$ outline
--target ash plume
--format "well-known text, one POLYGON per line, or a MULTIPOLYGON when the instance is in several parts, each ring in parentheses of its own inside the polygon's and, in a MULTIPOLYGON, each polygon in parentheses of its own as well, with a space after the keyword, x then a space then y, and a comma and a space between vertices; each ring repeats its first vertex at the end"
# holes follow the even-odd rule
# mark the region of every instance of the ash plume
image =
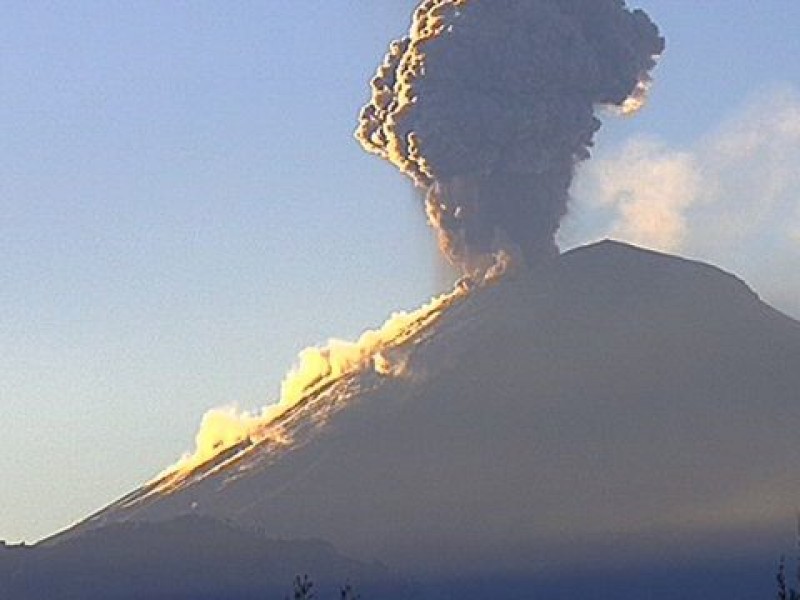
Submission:
POLYGON ((415 11, 409 36, 393 43, 371 84, 372 98, 361 112, 356 137, 365 149, 390 161, 425 191, 425 207, 429 222, 436 229, 441 248, 448 260, 467 273, 487 267, 497 251, 509 252, 529 263, 538 263, 559 253, 554 238, 567 207, 568 193, 575 164, 588 158, 593 136, 600 126, 594 108, 604 105, 618 107, 621 113, 632 112, 642 104, 656 59, 664 49, 664 41, 654 24, 642 10, 629 11, 623 0, 424 0, 415 11))

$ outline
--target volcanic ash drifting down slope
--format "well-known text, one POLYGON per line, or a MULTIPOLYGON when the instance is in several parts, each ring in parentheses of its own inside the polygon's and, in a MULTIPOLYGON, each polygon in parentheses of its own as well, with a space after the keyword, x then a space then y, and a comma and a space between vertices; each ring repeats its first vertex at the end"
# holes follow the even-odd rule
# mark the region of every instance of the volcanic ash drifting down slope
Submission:
POLYGON ((480 283, 465 279, 458 282, 452 291, 438 296, 414 311, 394 313, 379 329, 365 331, 356 341, 330 340, 326 346, 307 348, 300 352, 298 363, 285 377, 278 402, 266 406, 257 414, 239 411, 234 408, 213 409, 205 414, 195 439, 195 449, 159 475, 142 490, 124 501, 128 504, 135 504, 152 495, 169 493, 220 469, 230 463, 241 462, 244 456, 255 449, 269 448, 273 453, 296 442, 290 424, 296 413, 331 395, 331 389, 337 392, 341 402, 352 379, 367 373, 383 378, 401 377, 405 374, 407 355, 411 348, 427 335, 446 310, 467 298, 472 287, 490 285, 499 271, 494 269, 480 283))

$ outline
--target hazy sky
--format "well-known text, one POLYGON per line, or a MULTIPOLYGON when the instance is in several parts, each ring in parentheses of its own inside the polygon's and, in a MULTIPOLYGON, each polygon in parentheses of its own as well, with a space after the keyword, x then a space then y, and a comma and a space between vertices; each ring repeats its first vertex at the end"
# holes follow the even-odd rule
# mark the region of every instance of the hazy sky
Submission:
MULTIPOLYGON (((282 377, 301 348, 378 325, 392 310, 415 307, 444 285, 433 242, 407 182, 390 166, 363 152, 352 138, 356 114, 368 95, 367 83, 391 39, 407 29, 411 0, 356 0, 296 2, 269 0, 234 3, 9 2, 0 25, 0 342, 0 538, 34 540, 79 519, 150 478, 189 448, 202 413, 225 403, 253 409, 274 400, 282 377)), ((598 143, 596 163, 581 169, 574 211, 561 239, 566 246, 611 233, 651 246, 711 258, 736 271, 767 297, 800 316, 799 285, 790 268, 800 259, 800 209, 795 168, 800 158, 800 4, 793 0, 654 0, 638 2, 661 27, 669 47, 656 71, 650 105, 634 119, 608 118, 598 143)))

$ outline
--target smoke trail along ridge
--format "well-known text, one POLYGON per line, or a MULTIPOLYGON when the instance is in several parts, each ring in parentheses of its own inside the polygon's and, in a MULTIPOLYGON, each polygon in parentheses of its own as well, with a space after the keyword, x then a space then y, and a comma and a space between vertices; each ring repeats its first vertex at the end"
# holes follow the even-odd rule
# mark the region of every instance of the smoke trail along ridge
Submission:
POLYGON ((150 483, 154 486, 149 494, 164 493, 176 488, 198 468, 240 443, 251 445, 267 440, 282 444, 290 443, 281 428, 280 419, 291 409, 312 397, 315 392, 336 379, 367 370, 372 370, 382 377, 396 377, 404 375, 406 367, 403 349, 419 340, 419 336, 436 322, 447 309, 466 298, 474 286, 490 284, 502 275, 502 267, 506 264, 501 256, 500 268, 488 272, 484 280, 476 282, 464 280, 458 282, 452 291, 433 298, 420 308, 410 312, 396 312, 378 329, 365 331, 356 342, 332 340, 324 347, 309 347, 300 352, 297 365, 287 374, 282 383, 279 402, 263 407, 260 413, 242 412, 232 407, 212 409, 205 414, 195 438, 195 449, 158 475, 150 483))
POLYGON ((630 113, 642 106, 656 58, 664 51, 664 41, 651 19, 641 10, 629 11, 623 0, 425 0, 416 8, 409 36, 393 43, 371 84, 371 100, 361 111, 356 136, 365 149, 390 161, 426 192, 425 210, 445 256, 466 273, 485 267, 500 248, 534 264, 558 253, 554 237, 565 211, 575 163, 588 158, 593 136, 601 125, 593 113, 597 105, 618 107, 620 113, 630 113))

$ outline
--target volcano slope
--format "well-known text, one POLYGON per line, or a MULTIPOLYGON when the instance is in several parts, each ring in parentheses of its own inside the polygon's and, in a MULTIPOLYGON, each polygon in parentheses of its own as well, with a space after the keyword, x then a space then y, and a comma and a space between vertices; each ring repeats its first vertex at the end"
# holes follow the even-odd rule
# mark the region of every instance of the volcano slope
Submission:
MULTIPOLYGON (((322 538, 353 558, 382 561, 406 575, 432 582, 515 580, 530 594, 530 581, 576 580, 579 571, 599 586, 599 573, 687 572, 697 565, 722 565, 742 577, 752 557, 762 557, 759 575, 768 593, 773 574, 770 565, 786 543, 800 496, 800 446, 796 442, 800 426, 800 324, 766 305, 742 281, 711 266, 608 241, 564 253, 547 269, 514 273, 449 308, 439 321, 402 347, 404 368, 393 377, 365 371, 317 390, 282 419, 288 443, 240 444, 171 486, 152 484, 132 493, 49 543, 113 522, 165 520, 189 512, 259 527, 275 538, 322 538)), ((630 578, 620 587, 639 597, 694 597, 691 588, 660 595, 632 591, 630 578)))

